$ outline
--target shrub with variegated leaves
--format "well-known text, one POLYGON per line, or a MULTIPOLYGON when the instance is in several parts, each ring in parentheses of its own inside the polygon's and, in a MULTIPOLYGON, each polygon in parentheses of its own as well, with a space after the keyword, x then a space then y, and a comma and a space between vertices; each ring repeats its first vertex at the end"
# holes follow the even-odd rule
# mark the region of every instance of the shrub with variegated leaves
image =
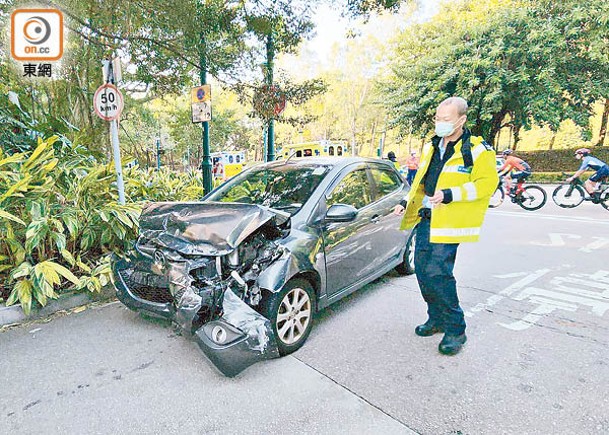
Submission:
POLYGON ((48 300, 57 297, 57 290, 66 288, 80 290, 98 291, 109 282, 110 271, 107 256, 113 252, 123 252, 132 244, 137 232, 137 224, 141 208, 140 204, 118 205, 113 183, 115 178, 111 165, 100 165, 90 158, 80 158, 70 144, 65 144, 60 159, 54 147, 57 137, 52 137, 45 141, 41 140, 33 151, 8 155, 0 154, 0 264, 0 289, 4 286, 7 305, 18 302, 28 314, 34 301, 44 306, 48 300))

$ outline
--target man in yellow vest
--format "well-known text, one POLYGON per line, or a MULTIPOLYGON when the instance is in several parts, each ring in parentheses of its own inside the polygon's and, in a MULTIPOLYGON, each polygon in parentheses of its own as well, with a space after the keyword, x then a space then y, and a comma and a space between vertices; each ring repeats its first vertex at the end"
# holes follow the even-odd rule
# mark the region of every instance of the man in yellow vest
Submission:
POLYGON ((407 197, 395 210, 396 214, 404 213, 401 230, 416 228, 415 261, 415 270, 421 293, 428 306, 428 320, 414 329, 418 336, 429 336, 441 332, 445 333, 438 350, 445 355, 453 355, 459 352, 466 341, 464 315, 460 306, 453 272, 457 249, 461 242, 477 242, 490 198, 498 183, 494 150, 482 138, 472 136, 469 130, 464 127, 467 120, 467 102, 461 97, 452 97, 443 101, 437 108, 435 119, 435 136, 423 149, 418 170, 407 197))

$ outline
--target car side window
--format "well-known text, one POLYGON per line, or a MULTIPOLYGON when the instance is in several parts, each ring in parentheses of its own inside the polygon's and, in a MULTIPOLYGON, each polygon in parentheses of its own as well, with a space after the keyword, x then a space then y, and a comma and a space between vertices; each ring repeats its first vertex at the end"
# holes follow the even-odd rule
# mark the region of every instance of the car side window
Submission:
POLYGON ((380 199, 385 196, 399 189, 402 183, 397 174, 393 171, 388 169, 380 168, 371 168, 371 174, 376 186, 376 200, 380 199))
POLYGON ((365 169, 362 168, 354 171, 345 176, 326 198, 327 208, 337 203, 351 205, 357 209, 363 208, 372 202, 371 186, 365 169))

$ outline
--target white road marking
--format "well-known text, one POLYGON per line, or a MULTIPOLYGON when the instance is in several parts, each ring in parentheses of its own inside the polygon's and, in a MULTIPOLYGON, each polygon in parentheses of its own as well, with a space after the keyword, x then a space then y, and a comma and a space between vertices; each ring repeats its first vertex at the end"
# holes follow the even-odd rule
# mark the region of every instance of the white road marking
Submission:
POLYGON ((599 219, 583 217, 576 217, 546 214, 535 212, 534 213, 528 212, 513 212, 505 211, 489 210, 488 213, 490 215, 507 216, 514 217, 512 216, 522 217, 526 216, 527 219, 532 218, 563 221, 570 222, 575 222, 593 224, 605 225, 609 225, 609 219, 599 219))
POLYGON ((486 303, 480 303, 473 307, 469 311, 465 312, 465 317, 472 317, 477 312, 484 310, 493 306, 505 298, 522 289, 548 273, 551 269, 543 269, 530 273, 523 273, 504 275, 496 276, 500 278, 509 278, 521 276, 525 277, 509 286, 498 294, 490 297, 486 303))
POLYGON ((556 309, 560 309, 573 312, 577 310, 577 306, 573 304, 568 304, 562 303, 548 299, 540 298, 531 298, 531 301, 539 304, 540 305, 520 320, 509 324, 503 323, 497 323, 501 326, 516 331, 521 331, 527 329, 541 319, 543 315, 549 314, 556 309))
POLYGON ((574 234, 560 233, 549 233, 548 235, 550 239, 550 243, 530 242, 534 245, 541 246, 546 246, 557 247, 566 245, 565 239, 579 239, 582 237, 574 234))
POLYGON ((590 243, 586 246, 579 249, 580 252, 590 253, 594 250, 596 250, 606 247, 604 246, 609 246, 609 240, 608 238, 596 237, 592 237, 592 238, 597 240, 590 243))
POLYGON ((538 322, 544 316, 558 310, 573 312, 577 311, 580 307, 588 307, 591 313, 600 317, 604 316, 609 310, 609 271, 601 270, 591 274, 573 273, 566 276, 555 276, 549 282, 549 288, 529 285, 548 273, 550 269, 544 269, 531 273, 515 273, 497 277, 504 278, 525 277, 509 286, 501 292, 488 298, 486 303, 476 305, 465 315, 470 318, 474 313, 491 306, 507 297, 514 301, 526 301, 537 306, 519 320, 511 323, 497 323, 501 326, 516 331, 521 331, 527 329, 538 322))

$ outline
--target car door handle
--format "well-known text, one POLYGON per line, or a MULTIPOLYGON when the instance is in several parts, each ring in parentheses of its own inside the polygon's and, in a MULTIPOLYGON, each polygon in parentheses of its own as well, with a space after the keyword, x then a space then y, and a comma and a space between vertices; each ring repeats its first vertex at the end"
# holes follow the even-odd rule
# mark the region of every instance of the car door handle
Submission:
POLYGON ((380 219, 380 216, 378 215, 373 216, 370 220, 373 223, 378 223, 380 219))

